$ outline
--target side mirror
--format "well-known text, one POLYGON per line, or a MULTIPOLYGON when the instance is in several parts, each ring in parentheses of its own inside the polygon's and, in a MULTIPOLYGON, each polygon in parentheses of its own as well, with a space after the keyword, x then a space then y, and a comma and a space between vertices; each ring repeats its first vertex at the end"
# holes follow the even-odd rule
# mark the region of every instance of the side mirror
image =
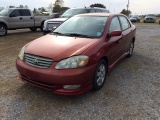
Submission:
POLYGON ((16 17, 16 14, 14 13, 12 13, 8 16, 11 17, 16 17))
POLYGON ((122 32, 117 30, 118 31, 113 31, 110 33, 109 34, 110 37, 121 36, 122 34, 122 32))

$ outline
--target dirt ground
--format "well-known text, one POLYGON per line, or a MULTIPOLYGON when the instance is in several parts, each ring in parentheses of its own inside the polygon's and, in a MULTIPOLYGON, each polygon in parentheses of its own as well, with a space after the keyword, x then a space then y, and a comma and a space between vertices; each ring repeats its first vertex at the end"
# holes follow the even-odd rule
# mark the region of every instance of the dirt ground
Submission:
POLYGON ((8 35, 4 37, 0 37, 0 120, 160 120, 160 25, 145 25, 137 24, 137 31, 135 47, 133 56, 122 61, 116 66, 112 72, 108 74, 106 83, 103 88, 99 91, 95 92, 91 91, 81 96, 71 97, 59 95, 54 94, 49 91, 39 88, 27 83, 20 81, 18 77, 18 73, 15 66, 15 60, 18 54, 20 49, 27 43, 43 35, 40 31, 35 32, 31 32, 28 30, 22 30, 10 31, 8 35))

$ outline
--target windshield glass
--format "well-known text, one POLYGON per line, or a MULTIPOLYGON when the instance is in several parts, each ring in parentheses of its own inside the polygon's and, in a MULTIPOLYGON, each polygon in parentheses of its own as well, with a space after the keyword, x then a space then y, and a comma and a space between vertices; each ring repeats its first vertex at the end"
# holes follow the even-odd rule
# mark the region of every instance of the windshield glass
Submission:
POLYGON ((145 16, 151 16, 155 17, 155 15, 153 14, 148 14, 145 16))
POLYGON ((0 16, 7 16, 10 12, 12 10, 8 9, 5 9, 0 12, 0 16))
POLYGON ((61 17, 65 17, 68 18, 73 16, 79 14, 87 13, 87 9, 70 9, 68 10, 64 13, 63 13, 61 17))
POLYGON ((92 16, 75 16, 77 17, 73 17, 69 19, 65 22, 61 24, 58 28, 53 31, 53 34, 66 35, 64 36, 79 37, 98 38, 102 37, 103 33, 108 17, 92 16))

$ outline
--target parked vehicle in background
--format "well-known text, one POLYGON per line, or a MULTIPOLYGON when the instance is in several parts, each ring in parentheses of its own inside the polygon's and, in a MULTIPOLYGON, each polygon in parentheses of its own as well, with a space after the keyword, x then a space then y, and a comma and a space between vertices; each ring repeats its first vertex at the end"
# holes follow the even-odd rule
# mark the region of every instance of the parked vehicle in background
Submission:
POLYGON ((155 23, 156 19, 155 14, 147 14, 144 20, 144 23, 155 23))
POLYGON ((50 13, 49 16, 51 16, 52 19, 57 18, 61 17, 60 16, 60 14, 58 13, 50 13))
POLYGON ((37 39, 25 45, 21 50, 16 61, 16 66, 22 80, 26 81, 40 87, 44 88, 53 92, 57 94, 70 95, 79 95, 88 91, 91 89, 98 90, 102 88, 104 84, 106 79, 107 73, 111 71, 118 62, 126 57, 131 57, 134 47, 136 29, 134 25, 129 21, 127 17, 121 14, 112 14, 92 13, 90 14, 85 14, 77 15, 69 19, 64 22, 57 28, 54 31, 47 35, 37 39))
POLYGON ((49 33, 51 31, 55 29, 66 20, 69 18, 55 18, 57 19, 52 19, 45 21, 43 28, 43 34, 45 35, 49 33), (48 29, 45 29, 46 28, 48 29))
POLYGON ((51 18, 50 16, 38 15, 39 16, 33 15, 33 14, 30 9, 14 8, 8 8, 10 9, 5 9, 0 12, 0 36, 3 36, 7 34, 7 30, 12 30, 26 28, 30 28, 31 31, 36 31, 37 28, 40 28, 42 31, 43 27, 44 21, 51 18))
POLYGON ((137 16, 133 16, 129 18, 131 22, 140 22, 140 17, 137 16))
POLYGON ((61 19, 63 20, 58 19, 57 18, 57 22, 56 19, 46 20, 44 24, 43 33, 44 35, 52 31, 54 29, 51 29, 56 27, 54 27, 56 22, 58 23, 60 20, 61 22, 64 21, 63 22, 67 19, 73 16, 78 14, 89 13, 109 13, 109 10, 103 8, 93 7, 94 8, 88 7, 90 8, 75 8, 69 9, 61 15, 61 19), (50 26, 54 25, 53 26, 53 27, 50 26), (65 19, 62 18, 67 18, 65 19))

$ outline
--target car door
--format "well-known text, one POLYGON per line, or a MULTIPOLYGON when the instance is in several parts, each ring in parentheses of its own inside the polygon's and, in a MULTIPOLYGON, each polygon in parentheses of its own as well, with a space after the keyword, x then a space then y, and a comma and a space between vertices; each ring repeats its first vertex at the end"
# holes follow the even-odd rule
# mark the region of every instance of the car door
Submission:
POLYGON ((31 14, 31 12, 27 9, 22 9, 24 10, 20 10, 20 14, 21 13, 23 17, 22 18, 22 23, 23 23, 22 27, 25 28, 30 27, 34 27, 34 18, 31 14))
POLYGON ((121 42, 122 46, 122 51, 124 55, 127 51, 128 52, 129 47, 132 40, 131 33, 132 32, 131 25, 127 18, 123 16, 119 16, 120 22, 121 23, 122 33, 123 37, 121 42))
POLYGON ((20 15, 20 11, 17 9, 13 10, 9 15, 8 22, 9 20, 8 24, 9 22, 9 28, 13 28, 11 29, 17 28, 21 28, 22 26, 22 16, 20 15), (10 16, 10 15, 15 15, 11 17, 10 16))
MULTIPOLYGON (((108 48, 107 52, 109 57, 108 60, 109 58, 109 66, 112 65, 121 57, 122 53, 122 46, 121 39, 122 41, 122 36, 113 36, 115 37, 110 37, 108 41, 108 45, 110 45, 106 48, 108 48)), ((117 31, 115 30, 121 31, 121 28, 119 20, 117 16, 115 17, 113 17, 110 24, 109 30, 109 34, 114 31, 117 31)))

